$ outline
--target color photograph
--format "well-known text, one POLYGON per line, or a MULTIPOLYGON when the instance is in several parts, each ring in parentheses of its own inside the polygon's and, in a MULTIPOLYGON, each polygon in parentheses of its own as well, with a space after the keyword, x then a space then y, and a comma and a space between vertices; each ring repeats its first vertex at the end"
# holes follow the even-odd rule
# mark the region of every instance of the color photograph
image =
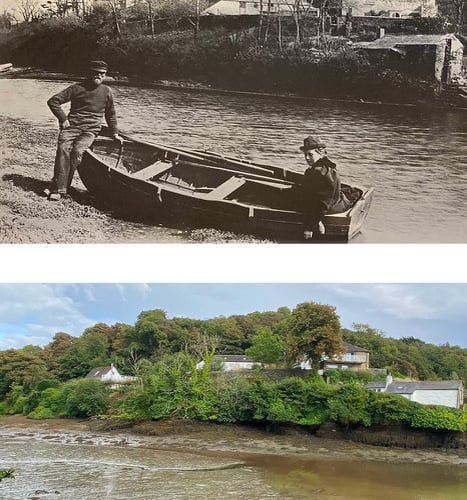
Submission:
POLYGON ((217 498, 222 487, 222 498, 320 498, 373 499, 376 489, 382 498, 460 499, 465 497, 467 414, 465 410, 467 284, 347 283, 2 283, 0 287, 0 495, 4 498, 141 498, 217 498))

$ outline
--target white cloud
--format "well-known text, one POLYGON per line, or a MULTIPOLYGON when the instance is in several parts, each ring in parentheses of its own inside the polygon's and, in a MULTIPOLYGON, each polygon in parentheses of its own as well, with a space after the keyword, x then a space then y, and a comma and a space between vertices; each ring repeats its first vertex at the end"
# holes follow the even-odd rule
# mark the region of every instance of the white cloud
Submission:
POLYGON ((356 285, 351 284, 347 285, 338 285, 334 286, 330 285, 338 296, 344 297, 358 303, 359 310, 370 310, 373 314, 379 312, 401 319, 435 319, 442 316, 442 310, 438 302, 433 301, 433 298, 423 293, 423 288, 418 289, 417 285, 397 284, 362 284, 356 285))

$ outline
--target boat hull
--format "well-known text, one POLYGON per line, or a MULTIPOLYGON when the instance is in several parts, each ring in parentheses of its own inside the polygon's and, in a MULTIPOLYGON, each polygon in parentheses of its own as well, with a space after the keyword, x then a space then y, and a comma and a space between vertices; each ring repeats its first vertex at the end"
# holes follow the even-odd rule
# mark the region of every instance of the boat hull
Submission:
MULTIPOLYGON (((189 227, 211 227, 279 241, 303 241, 303 226, 301 213, 293 209, 293 203, 289 200, 294 177, 301 175, 280 168, 282 179, 278 179, 277 169, 268 174, 263 167, 250 167, 243 172, 241 162, 219 165, 215 161, 204 164, 201 157, 187 158, 170 150, 161 152, 161 146, 152 146, 146 143, 139 146, 147 149, 145 161, 135 154, 138 150, 137 142, 125 146, 126 158, 121 162, 118 153, 118 147, 102 139, 97 139, 93 150, 86 151, 78 171, 85 186, 96 198, 109 204, 117 216, 158 223, 173 222, 189 227), (154 165, 140 167, 155 159, 154 165)), ((373 193, 371 189, 359 189, 359 198, 351 209, 341 214, 327 214, 324 219, 327 234, 314 236, 313 242, 346 242, 360 232, 370 207, 373 193)))

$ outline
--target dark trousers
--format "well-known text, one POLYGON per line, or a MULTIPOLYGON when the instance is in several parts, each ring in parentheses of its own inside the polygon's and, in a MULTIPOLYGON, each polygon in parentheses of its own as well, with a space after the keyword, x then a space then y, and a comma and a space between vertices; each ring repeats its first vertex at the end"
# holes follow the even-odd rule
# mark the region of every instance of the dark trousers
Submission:
POLYGON ((91 146, 95 138, 95 133, 83 131, 77 128, 69 127, 71 128, 62 129, 59 134, 54 169, 54 175, 52 180, 51 191, 62 194, 66 194, 71 184, 76 168, 80 164, 84 151, 91 146))

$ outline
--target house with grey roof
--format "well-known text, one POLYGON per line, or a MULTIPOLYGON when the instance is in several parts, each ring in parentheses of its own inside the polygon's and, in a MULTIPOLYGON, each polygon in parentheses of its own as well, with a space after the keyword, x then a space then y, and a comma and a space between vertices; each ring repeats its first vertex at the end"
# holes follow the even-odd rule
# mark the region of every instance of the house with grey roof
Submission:
POLYGON ((110 366, 104 367, 97 367, 93 369, 87 374, 85 378, 97 379, 101 381, 110 383, 112 388, 116 388, 119 385, 131 382, 136 380, 136 377, 133 377, 120 374, 115 366, 112 363, 110 366))
POLYGON ((371 382, 366 385, 367 388, 378 392, 385 392, 393 394, 398 394, 412 401, 428 405, 438 405, 456 408, 462 408, 464 401, 464 388, 462 380, 423 381, 403 381, 393 380, 389 374, 385 382, 371 382))

